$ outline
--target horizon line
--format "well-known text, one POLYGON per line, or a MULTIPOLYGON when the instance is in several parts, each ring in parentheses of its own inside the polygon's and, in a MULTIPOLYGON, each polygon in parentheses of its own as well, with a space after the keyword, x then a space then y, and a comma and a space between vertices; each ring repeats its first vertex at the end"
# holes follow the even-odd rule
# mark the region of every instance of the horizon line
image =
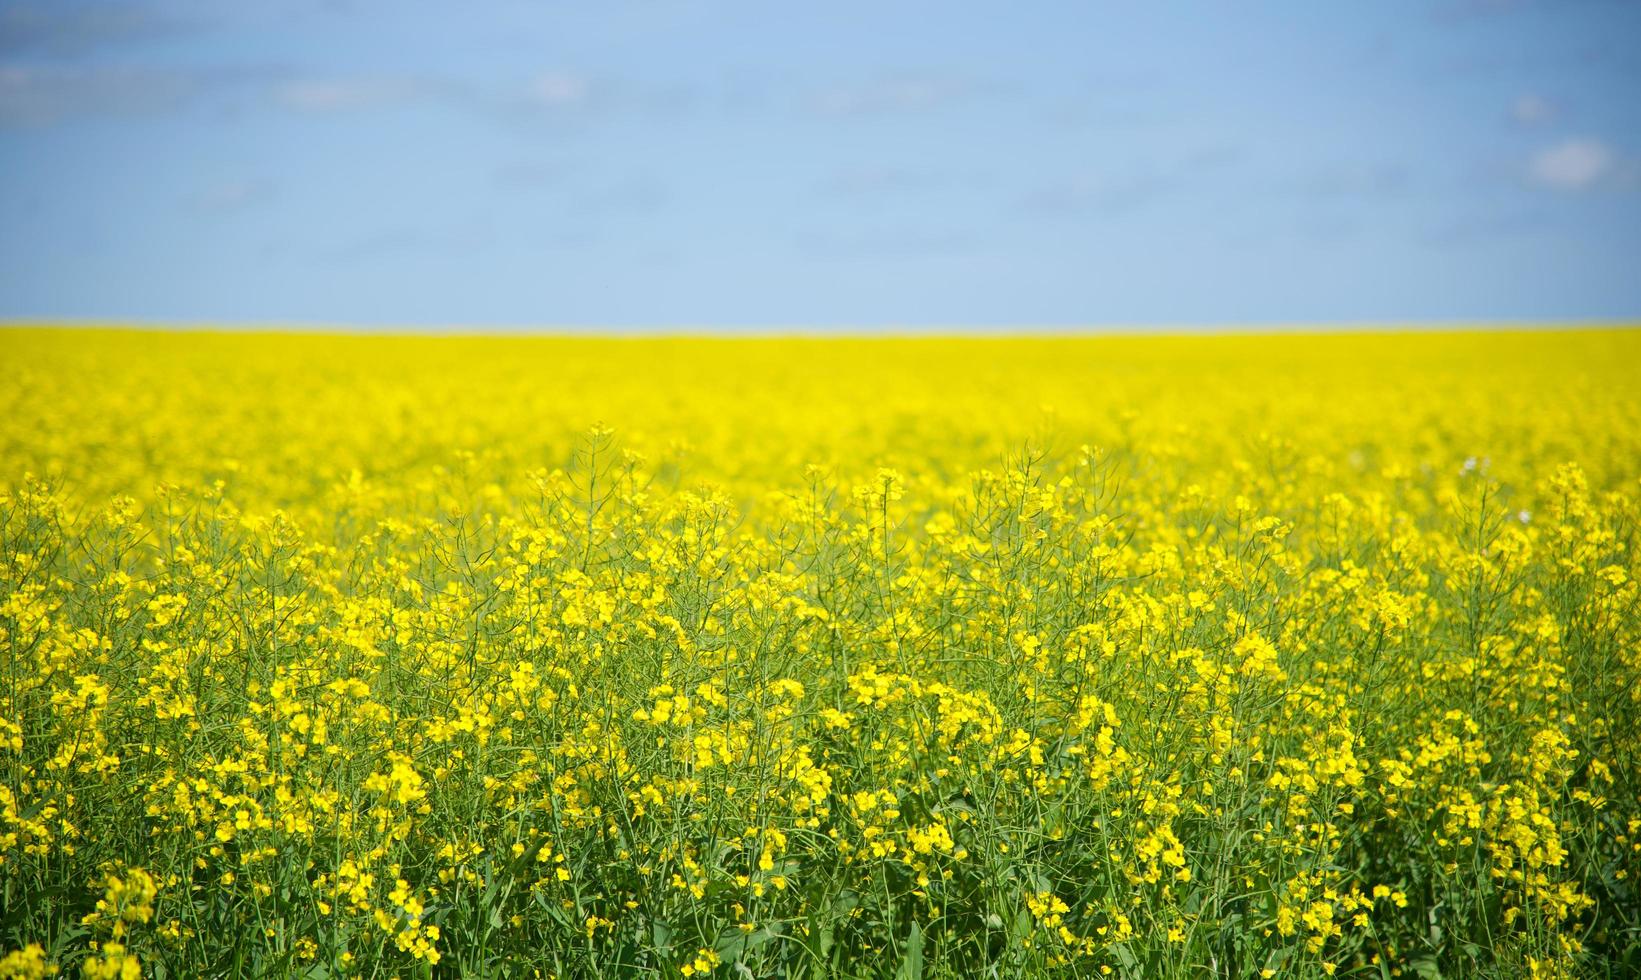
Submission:
POLYGON ((228 321, 74 318, 0 318, 0 331, 45 331, 361 337, 635 339, 1031 339, 1198 337, 1478 333, 1595 332, 1641 329, 1641 315, 1633 318, 1491 319, 1377 319, 1326 321, 1233 321, 1210 323, 923 324, 777 324, 740 326, 700 324, 599 325, 595 324, 381 324, 299 320, 228 321))

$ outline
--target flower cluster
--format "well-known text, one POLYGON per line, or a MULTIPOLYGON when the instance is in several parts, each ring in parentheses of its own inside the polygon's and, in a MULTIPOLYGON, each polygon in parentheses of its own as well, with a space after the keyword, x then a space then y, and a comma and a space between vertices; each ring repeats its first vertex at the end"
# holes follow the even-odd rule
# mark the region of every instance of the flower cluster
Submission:
POLYGON ((1641 947, 1641 381, 1641 339, 1621 332, 1396 337, 723 342, 239 337, 10 331, 0 416, 0 977, 275 976, 1563 976, 1623 974, 1641 947))

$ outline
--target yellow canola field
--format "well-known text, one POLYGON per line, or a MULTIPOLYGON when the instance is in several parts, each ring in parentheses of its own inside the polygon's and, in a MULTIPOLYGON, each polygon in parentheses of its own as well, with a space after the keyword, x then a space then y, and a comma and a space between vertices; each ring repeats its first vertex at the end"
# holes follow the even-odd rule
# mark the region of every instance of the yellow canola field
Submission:
POLYGON ((1617 976, 1641 972, 1641 541, 1641 332, 1625 330, 1255 337, 814 340, 389 338, 9 329, 0 339, 0 976, 966 977, 1617 976))

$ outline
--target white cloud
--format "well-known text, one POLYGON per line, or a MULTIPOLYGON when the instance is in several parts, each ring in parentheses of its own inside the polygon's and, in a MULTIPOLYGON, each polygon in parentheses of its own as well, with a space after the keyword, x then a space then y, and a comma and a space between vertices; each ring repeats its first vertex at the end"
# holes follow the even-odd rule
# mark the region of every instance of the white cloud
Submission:
POLYGON ((1028 190, 1020 199, 1020 207, 1025 211, 1052 215, 1073 216, 1095 213, 1113 215, 1144 207, 1178 188, 1187 176, 1180 173, 1170 173, 1158 168, 1114 174, 1087 170, 1070 174, 1028 190))
POLYGON ((74 66, 33 67, 0 65, 0 123, 46 123, 70 116, 88 114, 128 114, 167 111, 184 104, 204 87, 202 79, 184 72, 132 67, 74 66))
POLYGON ((332 112, 376 108, 406 100, 417 94, 422 87, 413 80, 381 77, 342 79, 302 79, 285 82, 275 87, 275 99, 288 108, 305 112, 332 112))
POLYGON ((1525 125, 1532 125, 1550 121, 1556 114, 1556 107, 1544 98, 1536 95, 1527 94, 1519 97, 1512 105, 1511 114, 1516 121, 1525 125))
POLYGON ((529 87, 528 96, 535 103, 551 107, 562 107, 580 104, 586 101, 590 95, 591 87, 587 79, 575 74, 554 71, 543 73, 535 78, 529 87))
POLYGON ((849 115, 888 112, 914 112, 930 110, 973 94, 977 87, 965 79, 930 75, 915 76, 909 75, 882 79, 858 85, 833 87, 816 94, 814 107, 822 113, 833 115, 849 115))
POLYGON ((1532 159, 1529 166, 1529 175, 1536 183, 1558 190, 1582 190, 1595 185, 1614 170, 1616 159, 1614 152, 1604 143, 1598 140, 1585 138, 1568 140, 1540 151, 1532 159))
POLYGON ((204 187, 193 196, 192 203, 202 210, 217 212, 234 211, 266 200, 273 195, 272 185, 262 179, 239 179, 225 181, 204 187))

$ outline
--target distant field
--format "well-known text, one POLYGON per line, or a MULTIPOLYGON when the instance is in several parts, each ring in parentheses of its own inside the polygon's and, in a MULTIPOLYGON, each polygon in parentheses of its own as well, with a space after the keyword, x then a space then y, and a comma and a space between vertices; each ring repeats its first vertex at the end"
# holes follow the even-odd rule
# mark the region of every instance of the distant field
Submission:
POLYGON ((1243 337, 834 340, 376 338, 26 329, 0 332, 0 977, 392 976, 713 977, 1552 977, 1641 975, 1641 330, 1243 337))

